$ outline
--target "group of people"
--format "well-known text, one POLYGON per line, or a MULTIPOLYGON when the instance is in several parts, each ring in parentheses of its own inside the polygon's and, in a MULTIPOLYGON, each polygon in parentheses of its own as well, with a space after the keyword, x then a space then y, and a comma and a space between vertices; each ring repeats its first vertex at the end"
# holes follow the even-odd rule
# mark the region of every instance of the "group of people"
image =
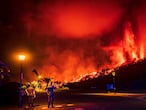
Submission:
MULTIPOLYGON (((31 83, 25 91, 27 96, 28 105, 29 107, 33 107, 34 105, 33 104, 35 97, 36 99, 36 94, 35 89, 31 83)), ((51 105, 52 109, 54 106, 53 107, 54 99, 54 90, 56 89, 55 85, 54 87, 52 82, 49 84, 51 85, 46 88, 46 92, 48 97, 48 109, 51 105)))

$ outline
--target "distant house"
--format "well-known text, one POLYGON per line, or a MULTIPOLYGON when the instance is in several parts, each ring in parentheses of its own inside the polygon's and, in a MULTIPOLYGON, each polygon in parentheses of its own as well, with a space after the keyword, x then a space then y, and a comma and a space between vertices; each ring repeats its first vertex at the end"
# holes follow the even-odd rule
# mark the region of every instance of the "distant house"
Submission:
POLYGON ((7 82, 9 78, 10 74, 8 73, 10 73, 10 69, 9 68, 6 64, 1 61, 0 62, 0 86, 7 82))

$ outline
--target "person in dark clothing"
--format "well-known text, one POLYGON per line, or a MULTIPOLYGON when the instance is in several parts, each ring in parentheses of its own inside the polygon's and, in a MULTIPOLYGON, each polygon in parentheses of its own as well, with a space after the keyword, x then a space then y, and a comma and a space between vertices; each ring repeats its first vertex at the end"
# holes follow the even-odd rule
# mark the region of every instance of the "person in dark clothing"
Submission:
POLYGON ((48 97, 48 107, 49 109, 51 103, 52 109, 54 107, 53 103, 54 105, 54 90, 57 88, 51 84, 53 84, 51 81, 49 88, 48 86, 46 90, 48 97))

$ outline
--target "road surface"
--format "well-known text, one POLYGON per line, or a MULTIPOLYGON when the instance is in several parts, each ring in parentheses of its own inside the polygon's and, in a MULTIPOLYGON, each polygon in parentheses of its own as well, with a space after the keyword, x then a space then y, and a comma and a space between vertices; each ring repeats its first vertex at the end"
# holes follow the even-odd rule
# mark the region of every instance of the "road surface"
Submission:
POLYGON ((47 108, 47 98, 46 93, 39 93, 38 92, 37 97, 35 100, 35 107, 31 108, 28 108, 27 104, 25 102, 22 108, 18 108, 16 105, 12 106, 8 106, 0 107, 0 110, 146 110, 146 94, 144 93, 86 93, 69 91, 65 91, 63 92, 56 92, 55 95, 55 99, 54 108, 47 108))

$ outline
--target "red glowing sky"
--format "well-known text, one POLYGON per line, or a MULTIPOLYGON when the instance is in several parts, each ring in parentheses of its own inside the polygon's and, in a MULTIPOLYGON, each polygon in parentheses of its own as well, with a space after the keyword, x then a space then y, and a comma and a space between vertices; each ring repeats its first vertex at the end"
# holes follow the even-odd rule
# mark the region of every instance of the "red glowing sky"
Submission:
MULTIPOLYGON (((141 0, 134 2, 131 0, 51 0, 47 1, 43 0, 16 0, 12 1, 6 0, 0 2, 1 6, 0 31, 1 38, 0 42, 3 46, 0 47, 1 52, 3 53, 0 59, 8 59, 5 61, 10 63, 10 68, 14 69, 12 64, 16 61, 10 61, 9 55, 15 51, 19 50, 21 51, 26 50, 32 55, 32 59, 30 63, 25 63, 25 80, 29 80, 36 79, 36 76, 32 73, 32 69, 36 68, 42 76, 56 78, 56 80, 66 81, 70 81, 80 77, 80 76, 94 71, 98 71, 104 68, 113 67, 121 64, 126 61, 130 61, 137 58, 141 58, 146 55, 146 35, 146 24, 145 20, 146 16, 145 11, 145 2, 141 0)), ((17 74, 13 74, 16 79, 17 74)))
POLYGON ((55 34, 56 36, 63 37, 69 37, 78 38, 99 35, 103 34, 103 33, 111 31, 114 26, 118 23, 124 11, 120 5, 116 0, 108 1, 96 1, 94 0, 90 2, 85 0, 84 2, 80 0, 78 1, 74 0, 70 1, 64 0, 65 1, 60 1, 53 3, 45 3, 39 4, 37 9, 37 13, 35 16, 34 13, 28 13, 24 19, 25 23, 27 24, 27 28, 30 29, 36 28, 39 33, 44 34, 55 34), (37 18, 32 18, 34 16, 37 18))

